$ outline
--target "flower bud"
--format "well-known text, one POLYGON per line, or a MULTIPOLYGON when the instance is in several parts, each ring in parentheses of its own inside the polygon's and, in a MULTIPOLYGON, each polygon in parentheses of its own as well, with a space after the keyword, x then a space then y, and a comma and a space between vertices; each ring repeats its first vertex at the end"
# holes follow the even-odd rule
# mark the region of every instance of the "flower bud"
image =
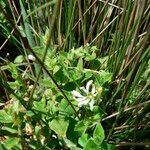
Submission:
POLYGON ((30 55, 32 54, 28 55, 28 59, 34 61, 37 59, 32 55, 30 55))
POLYGON ((101 95, 103 88, 101 86, 97 88, 97 92, 100 96, 101 95))

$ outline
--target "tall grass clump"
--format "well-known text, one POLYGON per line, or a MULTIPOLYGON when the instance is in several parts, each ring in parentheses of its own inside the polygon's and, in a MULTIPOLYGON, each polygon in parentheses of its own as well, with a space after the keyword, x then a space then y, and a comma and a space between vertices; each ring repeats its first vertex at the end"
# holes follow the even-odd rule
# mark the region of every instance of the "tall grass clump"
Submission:
POLYGON ((150 48, 149 44, 150 34, 150 26, 149 21, 150 13, 149 0, 55 0, 2 0, 0 3, 0 36, 3 40, 0 46, 0 140, 1 142, 0 149, 16 150, 21 149, 51 149, 92 150, 139 149, 150 149, 150 99, 149 101, 150 73, 150 48))

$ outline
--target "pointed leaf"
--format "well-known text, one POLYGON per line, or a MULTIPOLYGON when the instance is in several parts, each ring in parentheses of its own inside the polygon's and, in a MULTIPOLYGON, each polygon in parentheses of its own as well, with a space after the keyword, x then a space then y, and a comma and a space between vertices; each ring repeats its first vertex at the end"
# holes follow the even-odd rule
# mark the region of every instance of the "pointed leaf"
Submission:
POLYGON ((4 110, 0 110, 0 122, 3 123, 12 123, 13 121, 13 117, 4 110))
POLYGON ((69 121, 64 119, 65 118, 55 118, 57 119, 53 119, 49 124, 49 125, 52 131, 53 130, 56 134, 57 132, 58 136, 66 137, 66 133, 69 125, 69 121))
POLYGON ((101 145, 101 144, 103 141, 105 137, 104 131, 102 125, 99 123, 98 123, 94 131, 93 135, 94 141, 100 145, 101 145))
POLYGON ((90 136, 86 133, 84 134, 79 138, 78 143, 83 147, 85 147, 86 144, 90 137, 90 136))
POLYGON ((11 149, 18 145, 19 147, 18 143, 19 145, 19 138, 16 138, 12 137, 14 138, 9 138, 4 141, 3 144, 6 149, 11 149))
POLYGON ((90 138, 87 143, 83 150, 101 150, 101 148, 96 144, 92 138, 90 138))

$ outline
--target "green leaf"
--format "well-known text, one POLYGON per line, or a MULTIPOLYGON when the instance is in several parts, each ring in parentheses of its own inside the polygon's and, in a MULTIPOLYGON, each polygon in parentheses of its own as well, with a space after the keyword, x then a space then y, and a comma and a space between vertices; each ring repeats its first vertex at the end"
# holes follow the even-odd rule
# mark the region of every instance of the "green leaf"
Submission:
POLYGON ((60 103, 59 102, 59 107, 60 111, 62 111, 66 113, 68 114, 66 115, 74 114, 74 110, 72 108, 65 99, 62 99, 60 103))
POLYGON ((75 131, 77 131, 81 134, 85 133, 85 132, 88 127, 89 123, 84 121, 85 120, 82 120, 78 122, 75 128, 75 131))
POLYGON ((23 55, 20 55, 16 57, 14 61, 14 63, 22 63, 24 59, 23 60, 23 55))
POLYGON ((5 148, 9 150, 18 145, 19 144, 19 140, 21 139, 17 138, 16 138, 12 137, 14 138, 9 138, 4 141, 3 144, 5 148))
POLYGON ((102 117, 102 116, 105 112, 98 106, 94 106, 93 113, 94 113, 92 118, 94 121, 98 120, 96 121, 101 121, 102 117))
POLYGON ((50 129, 53 130, 57 135, 58 133, 58 136, 66 137, 66 135, 67 129, 69 125, 69 121, 63 118, 56 118, 52 120, 49 124, 50 129))
POLYGON ((78 132, 74 130, 75 128, 75 124, 76 126, 77 121, 71 117, 69 119, 69 124, 66 135, 68 139, 74 143, 77 143, 78 142, 78 138, 79 136, 78 132))
POLYGON ((33 105, 34 103, 34 109, 39 111, 42 112, 47 112, 46 107, 46 102, 45 98, 41 98, 43 99, 40 101, 34 101, 33 105))
POLYGON ((94 142, 93 138, 90 138, 86 144, 86 145, 83 150, 101 150, 103 148, 99 147, 99 145, 98 145, 94 142))
POLYGON ((99 51, 99 50, 96 46, 92 46, 90 49, 91 52, 99 51))
POLYGON ((93 76, 93 72, 87 71, 85 69, 85 76, 82 82, 87 80, 93 76))
POLYGON ((83 70, 83 61, 82 57, 80 58, 79 58, 77 66, 77 69, 81 71, 83 70))
POLYGON ((2 130, 4 130, 14 134, 19 132, 16 130, 18 129, 14 129, 13 127, 8 127, 4 126, 3 128, 2 126, 2 130))
POLYGON ((8 64, 8 69, 11 73, 13 78, 16 79, 18 79, 18 72, 15 64, 11 63, 8 64))
POLYGON ((4 149, 1 143, 0 145, 0 150, 3 150, 4 149))
POLYGON ((83 147, 85 147, 86 144, 90 137, 90 136, 86 133, 84 134, 79 138, 78 143, 83 147))
POLYGON ((85 52, 84 51, 83 46, 82 46, 78 48, 71 52, 75 54, 76 58, 84 57, 85 56, 85 52))
POLYGON ((0 110, 0 122, 3 123, 12 123, 13 121, 13 117, 4 110, 0 110))
MULTIPOLYGON (((59 109, 56 102, 53 100, 51 100, 47 102, 47 107, 46 105, 47 110, 51 112, 53 114, 54 112, 54 114, 58 112, 59 110, 59 109)), ((52 97, 51 97, 52 99, 54 98, 52 97)))
POLYGON ((43 78, 45 79, 40 79, 39 83, 40 83, 41 86, 48 87, 52 87, 51 82, 49 79, 50 78, 43 78))
POLYGON ((107 82, 110 82, 112 77, 112 74, 107 71, 102 70, 98 72, 100 73, 99 74, 95 74, 95 76, 101 84, 101 85, 107 82))
POLYGON ((21 84, 16 80, 15 82, 8 82, 8 83, 11 89, 12 88, 14 90, 16 90, 20 88, 21 84))
POLYGON ((94 131, 93 136, 95 143, 99 144, 100 146, 103 141, 105 137, 105 135, 102 125, 99 123, 97 123, 97 125, 94 131))
POLYGON ((64 73, 64 71, 62 67, 54 74, 55 80, 57 80, 57 82, 59 82, 63 83, 67 82, 68 78, 67 77, 64 73))
POLYGON ((60 67, 61 66, 55 65, 53 70, 53 74, 55 74, 58 70, 59 72, 60 67))
POLYGON ((92 121, 100 121, 102 117, 103 116, 99 113, 98 113, 94 115, 93 115, 92 119, 94 120, 92 121))
POLYGON ((96 58, 96 54, 94 53, 93 52, 91 56, 91 54, 87 54, 85 58, 86 61, 94 60, 96 58))
POLYGON ((110 150, 115 150, 115 146, 111 144, 107 144, 107 149, 110 150))
POLYGON ((107 67, 108 60, 108 56, 104 56, 106 57, 102 57, 98 59, 101 64, 101 68, 104 69, 107 67))
POLYGON ((109 144, 107 144, 104 140, 100 146, 102 149, 103 150, 116 150, 115 145, 109 144))

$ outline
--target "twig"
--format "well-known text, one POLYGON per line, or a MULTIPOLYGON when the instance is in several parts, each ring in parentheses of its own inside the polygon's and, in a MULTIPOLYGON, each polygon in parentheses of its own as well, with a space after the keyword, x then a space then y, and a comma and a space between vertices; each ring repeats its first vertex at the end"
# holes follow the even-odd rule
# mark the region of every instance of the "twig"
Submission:
POLYGON ((138 143, 134 142, 122 142, 115 146, 118 146, 116 147, 125 146, 143 146, 150 145, 150 141, 148 142, 142 142, 138 143))
MULTIPOLYGON (((131 110, 137 107, 141 107, 146 104, 150 103, 150 100, 147 101, 142 103, 137 105, 138 106, 133 106, 128 108, 123 111, 124 112, 130 111, 131 110)), ((107 118, 102 119, 102 121, 104 121, 113 117, 117 116, 119 113, 120 112, 117 112, 111 115, 106 117, 107 118)))
MULTIPOLYGON (((0 48, 1 51, 2 49, 8 41, 12 35, 16 28, 15 26, 10 33, 7 38, 3 43, 0 48)), ((18 19, 17 22, 18 23, 19 22, 21 18, 21 14, 20 14, 18 19)), ((16 23, 16 25, 17 25, 17 24, 16 23)))

